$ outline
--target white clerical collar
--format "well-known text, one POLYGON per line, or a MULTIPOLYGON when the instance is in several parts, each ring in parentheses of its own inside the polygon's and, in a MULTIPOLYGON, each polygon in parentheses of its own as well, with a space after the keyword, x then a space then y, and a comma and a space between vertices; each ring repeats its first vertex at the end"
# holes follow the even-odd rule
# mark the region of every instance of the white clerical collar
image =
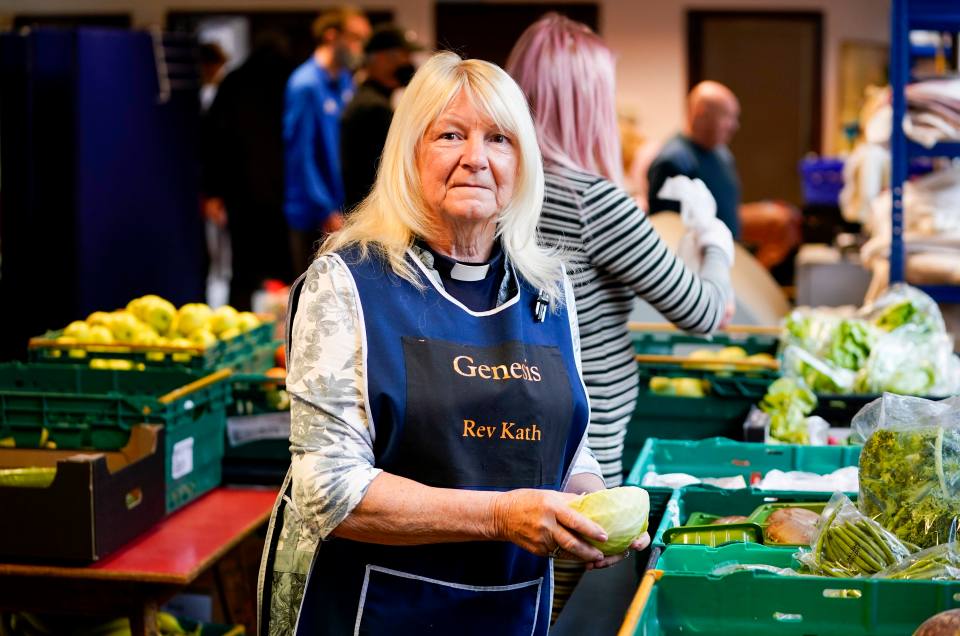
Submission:
POLYGON ((465 264, 457 262, 453 266, 450 272, 450 277, 455 280, 462 281, 471 282, 483 280, 486 276, 490 268, 490 264, 474 265, 465 264))

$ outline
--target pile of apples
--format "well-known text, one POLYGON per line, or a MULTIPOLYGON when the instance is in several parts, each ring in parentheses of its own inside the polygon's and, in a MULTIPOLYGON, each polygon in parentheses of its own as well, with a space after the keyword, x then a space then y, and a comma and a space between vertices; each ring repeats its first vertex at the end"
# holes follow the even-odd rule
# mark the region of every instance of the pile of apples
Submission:
POLYGON ((188 303, 178 309, 170 302, 156 295, 147 295, 129 302, 125 309, 109 312, 95 311, 84 321, 74 321, 67 326, 56 340, 60 344, 122 344, 148 346, 193 347, 207 348, 222 340, 228 340, 255 328, 261 324, 259 318, 251 312, 238 312, 230 306, 222 306, 215 310, 202 303, 188 303))

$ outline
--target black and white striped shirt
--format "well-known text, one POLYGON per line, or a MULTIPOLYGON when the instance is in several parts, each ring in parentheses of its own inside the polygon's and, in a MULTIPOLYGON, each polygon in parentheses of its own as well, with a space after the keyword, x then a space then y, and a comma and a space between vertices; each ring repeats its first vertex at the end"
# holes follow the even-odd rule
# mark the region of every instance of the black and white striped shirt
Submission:
POLYGON ((574 287, 581 341, 583 374, 591 404, 589 440, 609 486, 621 483, 621 460, 625 432, 638 397, 637 373, 627 323, 635 297, 641 297, 681 329, 705 333, 714 330, 722 318, 730 291, 729 270, 722 252, 711 246, 705 251, 699 276, 691 270, 667 247, 633 199, 616 185, 598 176, 557 167, 546 168, 546 195, 539 228, 545 243, 560 246, 574 287))

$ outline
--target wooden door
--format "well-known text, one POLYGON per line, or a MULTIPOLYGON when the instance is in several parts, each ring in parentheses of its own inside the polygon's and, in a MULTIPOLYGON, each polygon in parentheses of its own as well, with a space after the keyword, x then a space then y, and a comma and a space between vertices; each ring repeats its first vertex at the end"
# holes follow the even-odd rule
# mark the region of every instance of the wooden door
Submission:
POLYGON ((782 199, 798 205, 802 203, 798 163, 805 153, 821 151, 821 93, 822 15, 818 12, 788 12, 690 11, 688 15, 688 54, 690 87, 702 80, 711 79, 725 84, 738 96, 741 106, 740 129, 730 144, 741 176, 743 201, 747 202, 763 199, 782 199))

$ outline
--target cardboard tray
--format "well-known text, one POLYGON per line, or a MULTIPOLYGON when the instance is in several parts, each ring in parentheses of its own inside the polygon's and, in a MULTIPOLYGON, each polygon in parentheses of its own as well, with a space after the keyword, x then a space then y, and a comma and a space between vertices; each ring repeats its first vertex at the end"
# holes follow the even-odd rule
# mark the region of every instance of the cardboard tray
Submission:
POLYGON ((0 525, 0 558, 10 560, 55 561, 80 563, 99 560, 156 524, 165 514, 163 427, 158 425, 139 425, 132 428, 128 444, 118 451, 86 453, 74 450, 0 449, 0 468, 35 467, 56 467, 56 475, 48 488, 0 486, 0 509, 4 510, 7 522, 0 525))

